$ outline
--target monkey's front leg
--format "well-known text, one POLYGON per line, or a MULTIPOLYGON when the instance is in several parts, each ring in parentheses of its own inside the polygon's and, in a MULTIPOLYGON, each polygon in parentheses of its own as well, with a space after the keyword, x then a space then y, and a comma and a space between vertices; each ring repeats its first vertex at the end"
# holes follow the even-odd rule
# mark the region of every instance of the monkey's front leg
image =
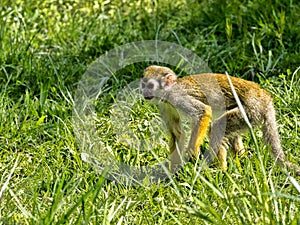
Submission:
MULTIPOLYGON (((176 113, 170 109, 168 114, 164 113, 164 118, 171 133, 170 151, 171 153, 171 169, 173 173, 177 166, 182 163, 182 160, 184 148, 184 136, 180 134, 182 134, 182 130, 181 123, 179 119, 179 115, 177 109, 186 114, 193 121, 193 125, 189 142, 187 150, 188 155, 198 157, 199 151, 199 147, 203 142, 209 126, 210 120, 212 114, 211 107, 203 103, 188 95, 184 92, 180 92, 179 89, 176 93, 172 92, 167 95, 167 99, 172 107, 170 108, 175 109, 176 113), (172 111, 172 113, 169 112, 172 111)), ((165 110, 169 108, 164 107, 165 110)))
POLYGON ((170 169, 173 173, 177 170, 184 160, 183 161, 183 157, 185 136, 184 128, 183 130, 182 125, 179 113, 178 113, 176 108, 173 107, 173 105, 163 102, 165 103, 159 104, 160 112, 161 116, 164 121, 166 125, 170 135, 169 144, 169 150, 171 165, 170 164, 170 169))
POLYGON ((188 151, 190 155, 195 155, 193 156, 198 157, 199 153, 199 148, 202 144, 204 140, 209 126, 210 120, 212 114, 211 107, 206 105, 202 103, 197 103, 196 108, 198 110, 196 119, 193 126, 191 136, 188 147, 188 151))
POLYGON ((184 145, 185 133, 182 127, 181 128, 181 123, 174 123, 171 128, 171 132, 169 146, 170 152, 171 168, 170 168, 173 173, 176 172, 176 171, 183 162, 184 160, 184 145))

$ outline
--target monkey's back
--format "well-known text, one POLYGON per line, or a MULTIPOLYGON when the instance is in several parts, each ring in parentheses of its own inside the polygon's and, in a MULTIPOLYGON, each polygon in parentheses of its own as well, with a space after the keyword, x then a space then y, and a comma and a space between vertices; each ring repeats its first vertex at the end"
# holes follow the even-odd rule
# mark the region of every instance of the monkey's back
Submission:
MULTIPOLYGON (((192 75, 176 79, 178 80, 176 82, 186 90, 188 94, 208 105, 214 105, 225 104, 226 109, 229 110, 237 107, 237 104, 231 90, 229 82, 226 75, 224 74, 205 73, 203 74, 192 75)), ((268 104, 272 100, 268 92, 260 87, 259 85, 251 81, 248 81, 243 79, 230 76, 230 78, 242 104, 251 104, 255 105, 264 103, 268 104)))

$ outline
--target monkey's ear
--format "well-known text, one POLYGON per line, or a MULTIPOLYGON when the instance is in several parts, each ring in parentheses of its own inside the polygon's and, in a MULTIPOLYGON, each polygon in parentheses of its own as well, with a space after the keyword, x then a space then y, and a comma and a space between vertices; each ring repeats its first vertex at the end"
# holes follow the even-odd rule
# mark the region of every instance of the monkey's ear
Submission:
POLYGON ((167 73, 169 74, 165 74, 164 76, 166 80, 166 86, 168 86, 174 83, 174 81, 175 83, 177 78, 175 74, 173 74, 167 73))

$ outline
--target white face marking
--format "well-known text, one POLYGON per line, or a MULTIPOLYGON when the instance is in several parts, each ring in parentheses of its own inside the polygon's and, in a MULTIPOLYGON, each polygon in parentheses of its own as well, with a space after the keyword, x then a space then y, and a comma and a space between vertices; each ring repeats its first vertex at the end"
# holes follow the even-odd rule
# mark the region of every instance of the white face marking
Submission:
POLYGON ((155 80, 157 79, 151 78, 147 80, 142 80, 141 85, 142 89, 142 93, 143 95, 146 99, 150 99, 154 97, 156 95, 155 92, 156 91, 160 88, 160 86, 159 81, 155 80))
POLYGON ((159 85, 158 81, 152 78, 150 78, 146 84, 146 88, 147 88, 154 91, 158 89, 159 85))

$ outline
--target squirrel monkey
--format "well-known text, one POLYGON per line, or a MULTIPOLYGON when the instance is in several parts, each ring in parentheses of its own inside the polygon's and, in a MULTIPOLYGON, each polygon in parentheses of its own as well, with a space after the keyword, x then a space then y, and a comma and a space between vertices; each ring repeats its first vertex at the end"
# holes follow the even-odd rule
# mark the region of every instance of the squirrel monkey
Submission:
MULTIPOLYGON (((209 129, 210 137, 210 152, 211 156, 218 155, 221 169, 226 171, 227 167, 227 150, 231 145, 234 152, 240 155, 244 154, 244 149, 241 134, 246 132, 248 128, 244 120, 233 95, 228 81, 226 75, 222 74, 214 74, 208 73, 186 76, 182 78, 177 78, 176 74, 168 67, 154 66, 147 67, 144 71, 141 83, 142 93, 145 99, 157 99, 162 118, 165 122, 170 135, 170 141, 169 146, 170 150, 171 170, 174 173, 177 166, 181 164, 184 151, 184 141, 185 137, 179 114, 176 109, 187 115, 192 121, 192 125, 191 136, 188 144, 187 151, 189 155, 193 155, 197 157, 199 153, 199 148, 203 142, 206 134, 209 129), (216 104, 222 100, 225 110, 219 117, 210 124, 211 117, 214 109, 211 103, 216 104), (217 81, 218 85, 214 85, 217 81)), ((289 169, 296 170, 297 175, 300 175, 300 168, 296 166, 287 160, 281 146, 275 118, 275 111, 272 99, 269 93, 259 87, 256 83, 238 78, 231 77, 232 82, 248 117, 253 126, 257 126, 262 125, 263 129, 264 138, 267 144, 271 145, 272 154, 278 163, 285 166, 289 169)))

